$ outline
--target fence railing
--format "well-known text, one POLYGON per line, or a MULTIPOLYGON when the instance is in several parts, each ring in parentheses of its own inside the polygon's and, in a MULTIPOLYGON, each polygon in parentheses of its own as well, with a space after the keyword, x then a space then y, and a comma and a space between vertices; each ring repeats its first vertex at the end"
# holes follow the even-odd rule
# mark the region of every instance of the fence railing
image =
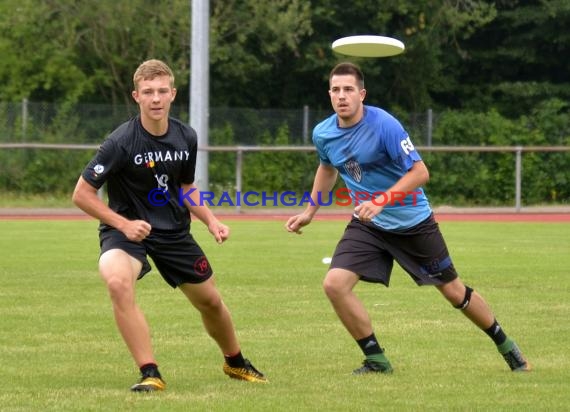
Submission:
MULTIPOLYGON (((526 152, 570 152, 570 146, 415 146, 419 152, 490 152, 515 153, 515 206, 516 213, 521 211, 522 185, 522 154, 526 152)), ((294 151, 301 151, 305 152, 316 151, 315 147, 309 146, 210 146, 199 148, 199 150, 217 152, 236 152, 236 190, 241 192, 242 186, 243 156, 244 152, 265 152, 294 151)))
MULTIPOLYGON (((515 203, 514 207, 516 212, 521 212, 522 168, 522 153, 550 152, 570 152, 570 146, 415 146, 419 152, 453 152, 472 153, 489 152, 510 153, 514 153, 515 173, 515 181, 513 182, 515 189, 515 203)), ((206 146, 197 148, 199 151, 214 152, 234 152, 236 156, 235 185, 237 191, 242 192, 243 160, 243 155, 247 152, 314 152, 316 149, 312 146, 206 146)), ((80 144, 53 144, 31 143, 0 143, 0 149, 47 149, 70 150, 96 150, 100 145, 80 144)), ((236 206, 239 212, 240 206, 236 206)))

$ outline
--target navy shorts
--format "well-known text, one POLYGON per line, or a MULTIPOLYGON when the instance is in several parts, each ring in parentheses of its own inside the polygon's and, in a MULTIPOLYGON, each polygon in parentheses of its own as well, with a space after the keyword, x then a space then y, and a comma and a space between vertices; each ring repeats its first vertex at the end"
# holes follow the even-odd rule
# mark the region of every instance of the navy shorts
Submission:
POLYGON ((101 254, 112 249, 120 249, 142 262, 143 266, 138 277, 139 280, 152 269, 147 256, 151 257, 161 275, 170 286, 174 288, 184 283, 201 283, 211 277, 213 272, 209 262, 204 253, 191 234, 186 230, 182 232, 160 232, 152 230, 149 236, 141 242, 130 241, 122 232, 113 228, 107 228, 100 231, 100 240, 101 254))
POLYGON ((458 277, 448 252, 445 241, 432 214, 428 219, 411 228, 400 231, 385 231, 371 223, 363 223, 355 216, 347 226, 344 233, 335 250, 330 267, 346 269, 359 275, 361 280, 389 285, 394 260, 407 272, 418 285, 440 285, 450 282, 458 277))

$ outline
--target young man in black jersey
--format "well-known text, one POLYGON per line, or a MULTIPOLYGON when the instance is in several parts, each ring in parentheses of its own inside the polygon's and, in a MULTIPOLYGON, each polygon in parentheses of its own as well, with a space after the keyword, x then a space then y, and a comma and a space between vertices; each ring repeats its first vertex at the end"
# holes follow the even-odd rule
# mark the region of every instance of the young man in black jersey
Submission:
POLYGON ((140 114, 115 129, 102 144, 79 178, 73 194, 73 201, 79 208, 100 221, 99 232, 101 250, 99 270, 109 292, 117 326, 142 375, 141 381, 131 387, 132 392, 153 391, 166 389, 153 354, 148 323, 135 300, 135 282, 151 270, 147 256, 151 257, 163 278, 170 286, 179 288, 200 313, 206 330, 219 346, 225 358, 222 371, 232 378, 255 382, 267 382, 266 378, 242 355, 230 314, 215 286, 212 268, 203 252, 190 233, 190 212, 205 224, 218 243, 224 242, 230 234, 229 228, 218 220, 206 205, 201 205, 199 191, 194 182, 197 148, 197 135, 191 127, 169 116, 169 109, 175 97, 174 76, 170 68, 161 60, 147 60, 139 66, 133 76, 134 89, 132 96, 139 106, 140 114), (107 182, 108 206, 98 197, 97 190, 107 182))

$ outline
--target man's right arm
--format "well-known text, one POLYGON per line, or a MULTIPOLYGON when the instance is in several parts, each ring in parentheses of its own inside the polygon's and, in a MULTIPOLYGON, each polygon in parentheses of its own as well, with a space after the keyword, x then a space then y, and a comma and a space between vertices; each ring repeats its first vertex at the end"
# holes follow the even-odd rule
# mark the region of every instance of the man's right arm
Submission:
POLYGON ((338 172, 332 165, 326 165, 321 163, 317 169, 315 176, 311 194, 312 204, 309 204, 303 213, 292 217, 288 220, 285 226, 289 232, 301 233, 300 229, 310 223, 320 207, 319 196, 322 198, 323 194, 330 192, 336 183, 338 172))
POLYGON ((74 204, 86 213, 102 222, 119 230, 124 233, 129 240, 137 241, 141 241, 150 233, 151 227, 149 223, 142 220, 129 220, 115 212, 104 203, 99 197, 97 193, 97 189, 90 184, 81 176, 78 181, 74 190, 72 198, 74 204))

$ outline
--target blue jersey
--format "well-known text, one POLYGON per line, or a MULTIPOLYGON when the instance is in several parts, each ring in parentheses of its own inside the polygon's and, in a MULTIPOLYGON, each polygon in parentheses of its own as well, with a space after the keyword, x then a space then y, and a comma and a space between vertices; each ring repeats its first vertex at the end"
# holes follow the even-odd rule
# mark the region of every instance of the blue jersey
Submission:
POLYGON ((418 188, 408 193, 397 193, 390 197, 386 192, 404 175, 410 170, 416 161, 421 161, 421 157, 415 149, 407 133, 398 120, 385 111, 376 107, 365 105, 363 118, 354 126, 346 128, 339 127, 335 113, 317 125, 313 131, 313 140, 322 164, 335 166, 344 181, 348 192, 343 195, 353 208, 357 203, 378 198, 375 203, 384 205, 382 212, 373 218, 372 223, 386 230, 403 230, 414 226, 431 216, 432 210, 422 188, 418 188))

